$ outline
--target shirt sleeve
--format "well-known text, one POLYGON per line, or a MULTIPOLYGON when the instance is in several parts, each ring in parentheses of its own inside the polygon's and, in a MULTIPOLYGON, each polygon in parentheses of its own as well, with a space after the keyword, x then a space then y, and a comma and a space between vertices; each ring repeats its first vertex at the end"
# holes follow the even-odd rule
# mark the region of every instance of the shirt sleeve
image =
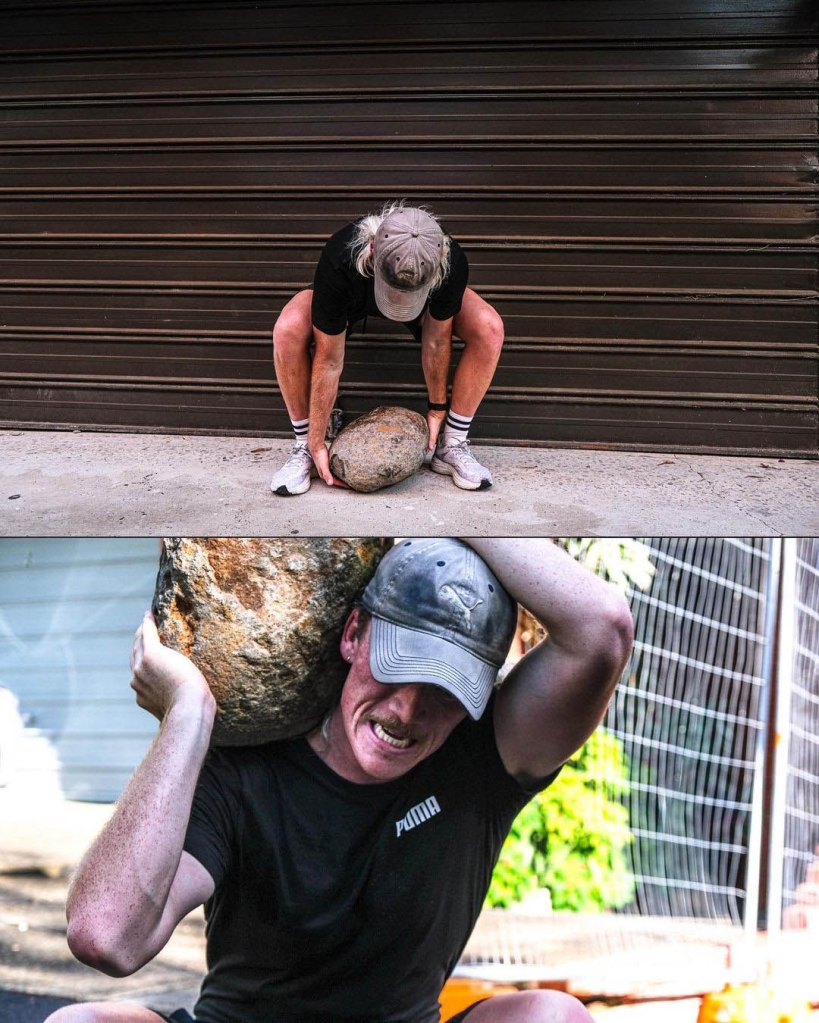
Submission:
POLYGON ((337 335, 345 331, 347 326, 350 297, 349 285, 341 268, 332 253, 334 238, 324 247, 315 271, 313 286, 312 313, 312 326, 329 335, 337 335))
POLYGON ((442 321, 449 319, 457 314, 461 308, 464 293, 468 283, 469 269, 467 257, 456 241, 451 240, 450 257, 450 268, 447 276, 439 288, 430 295, 429 312, 434 319, 442 321))
POLYGON ((213 749, 209 752, 196 787, 191 813, 184 843, 184 850, 194 857, 209 872, 217 887, 222 883, 233 862, 241 789, 237 769, 225 751, 213 749))
POLYGON ((476 763, 482 761, 484 770, 483 781, 487 798, 490 802, 502 806, 511 806, 516 813, 538 793, 551 785, 562 769, 562 765, 542 779, 527 779, 524 785, 507 771, 497 747, 494 725, 495 696, 493 695, 481 719, 467 730, 467 742, 473 745, 472 760, 476 763))

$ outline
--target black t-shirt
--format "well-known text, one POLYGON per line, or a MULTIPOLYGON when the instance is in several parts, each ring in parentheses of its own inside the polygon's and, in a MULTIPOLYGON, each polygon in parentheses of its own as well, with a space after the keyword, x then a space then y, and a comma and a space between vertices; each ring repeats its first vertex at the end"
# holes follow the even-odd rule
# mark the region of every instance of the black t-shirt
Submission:
MULTIPOLYGON (((351 223, 337 232, 327 241, 316 268, 313 285, 312 325, 327 334, 336 335, 345 331, 348 326, 367 316, 383 316, 376 304, 374 296, 374 277, 360 274, 351 260, 351 246, 356 230, 356 223, 351 223)), ((441 285, 430 293, 427 307, 434 318, 443 321, 459 313, 468 278, 468 264, 466 256, 456 241, 450 239, 450 265, 448 273, 441 285)))
POLYGON ((516 814, 531 797, 505 770, 496 747, 491 706, 479 722, 463 721, 435 754, 395 781, 370 785, 350 783, 327 766, 303 738, 247 748, 214 749, 209 754, 198 785, 184 848, 211 873, 217 888, 206 906, 208 971, 195 1014, 204 1023, 433 1023, 439 1019, 438 993, 457 962, 480 911, 501 846, 516 814))

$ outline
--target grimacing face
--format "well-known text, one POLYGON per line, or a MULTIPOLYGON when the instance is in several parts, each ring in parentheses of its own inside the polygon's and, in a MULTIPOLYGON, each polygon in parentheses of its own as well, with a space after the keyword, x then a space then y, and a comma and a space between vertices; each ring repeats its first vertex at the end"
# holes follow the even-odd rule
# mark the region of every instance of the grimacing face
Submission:
POLYGON ((394 780, 439 749, 455 727, 467 716, 466 710, 458 700, 442 688, 428 683, 382 684, 371 675, 369 657, 370 622, 359 633, 357 611, 353 611, 347 623, 341 642, 341 654, 350 664, 350 670, 342 690, 340 701, 331 718, 329 730, 329 744, 323 752, 313 745, 329 766, 348 780, 363 784, 369 784, 394 780))

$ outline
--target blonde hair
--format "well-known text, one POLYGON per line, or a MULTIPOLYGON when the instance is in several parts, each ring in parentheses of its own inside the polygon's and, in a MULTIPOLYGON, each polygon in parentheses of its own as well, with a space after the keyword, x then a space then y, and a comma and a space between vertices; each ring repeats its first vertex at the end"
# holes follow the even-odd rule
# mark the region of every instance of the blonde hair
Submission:
MULTIPOLYGON (((409 206, 407 200, 401 199, 386 203, 378 213, 369 213, 356 223, 356 230, 350 248, 351 257, 356 270, 363 276, 373 276, 373 267, 372 244, 378 230, 385 219, 395 213, 409 206)), ((437 289, 448 276, 450 265, 450 240, 444 232, 441 250, 441 262, 431 283, 431 290, 437 289)), ((438 223, 438 219, 424 206, 411 207, 420 209, 438 223)))

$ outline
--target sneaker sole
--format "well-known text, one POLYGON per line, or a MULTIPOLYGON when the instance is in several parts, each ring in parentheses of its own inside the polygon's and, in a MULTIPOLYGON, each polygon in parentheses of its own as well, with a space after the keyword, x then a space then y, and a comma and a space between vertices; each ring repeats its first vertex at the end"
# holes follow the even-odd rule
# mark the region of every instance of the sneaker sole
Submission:
POLYGON ((469 480, 461 476, 448 464, 433 456, 430 467, 433 471, 439 474, 451 476, 455 485, 462 489, 471 490, 484 490, 489 489, 492 485, 491 480, 483 479, 478 483, 469 480))
POLYGON ((276 488, 271 485, 271 491, 278 496, 296 496, 306 492, 311 487, 311 481, 309 477, 306 481, 296 487, 289 489, 283 484, 276 488))

